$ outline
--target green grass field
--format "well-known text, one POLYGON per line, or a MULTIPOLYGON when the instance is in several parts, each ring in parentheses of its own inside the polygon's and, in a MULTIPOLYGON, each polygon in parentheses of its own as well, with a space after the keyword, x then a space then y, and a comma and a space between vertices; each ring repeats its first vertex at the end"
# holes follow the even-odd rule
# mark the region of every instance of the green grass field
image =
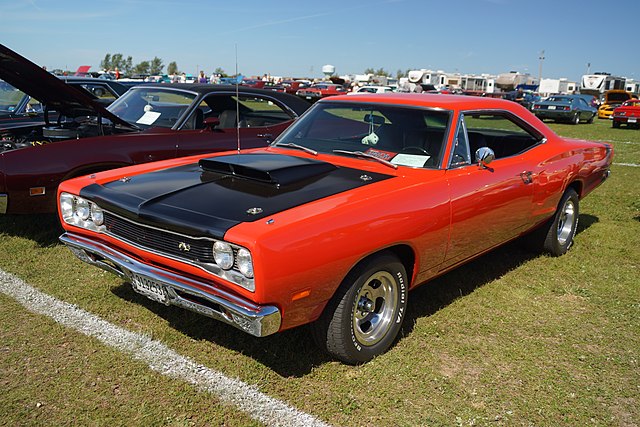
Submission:
MULTIPOLYGON (((260 390, 334 425, 381 426, 640 426, 640 166, 640 130, 611 129, 611 122, 600 120, 590 125, 549 125, 564 136, 613 142, 616 151, 611 178, 581 203, 580 224, 574 247, 564 257, 554 258, 528 253, 515 242, 488 254, 410 293, 409 310, 399 342, 388 353, 360 367, 346 366, 327 358, 314 346, 307 326, 258 340, 218 322, 175 308, 164 307, 139 296, 114 276, 82 263, 56 241, 61 231, 54 216, 0 216, 0 268, 55 297, 74 304, 118 326, 153 337, 203 365, 256 386, 260 390)), ((218 425, 239 426, 260 424, 235 408, 221 403, 218 397, 151 371, 147 366, 43 316, 32 313, 4 294, 0 295, 0 425, 218 425)))

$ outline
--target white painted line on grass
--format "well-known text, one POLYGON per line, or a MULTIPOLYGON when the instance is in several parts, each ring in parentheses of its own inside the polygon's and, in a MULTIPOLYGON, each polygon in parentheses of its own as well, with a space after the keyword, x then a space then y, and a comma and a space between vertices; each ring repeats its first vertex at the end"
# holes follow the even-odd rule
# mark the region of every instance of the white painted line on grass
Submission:
POLYGON ((188 382, 203 390, 216 394, 222 401, 235 406, 253 418, 271 426, 329 426, 311 415, 296 409, 277 399, 268 396, 258 390, 256 386, 249 385, 239 380, 227 377, 221 373, 198 364, 189 358, 181 355, 160 342, 141 334, 132 332, 112 324, 76 306, 57 299, 34 288, 15 276, 0 269, 0 292, 15 299, 28 310, 51 318, 63 325, 95 338, 103 343, 147 364, 150 368, 164 375, 188 382))
POLYGON ((614 165, 621 166, 638 167, 640 167, 640 164, 628 163, 613 163, 614 165))

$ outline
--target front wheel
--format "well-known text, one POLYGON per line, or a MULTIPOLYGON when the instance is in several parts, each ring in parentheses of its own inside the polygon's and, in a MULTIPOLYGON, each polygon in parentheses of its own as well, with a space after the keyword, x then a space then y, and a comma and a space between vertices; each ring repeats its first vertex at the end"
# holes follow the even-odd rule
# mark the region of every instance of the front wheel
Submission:
POLYGON ((407 270, 395 255, 388 253, 381 253, 355 267, 344 280, 318 320, 313 325, 315 339, 329 354, 348 364, 357 364, 366 362, 383 353, 393 344, 399 332, 406 312, 408 292, 407 270))

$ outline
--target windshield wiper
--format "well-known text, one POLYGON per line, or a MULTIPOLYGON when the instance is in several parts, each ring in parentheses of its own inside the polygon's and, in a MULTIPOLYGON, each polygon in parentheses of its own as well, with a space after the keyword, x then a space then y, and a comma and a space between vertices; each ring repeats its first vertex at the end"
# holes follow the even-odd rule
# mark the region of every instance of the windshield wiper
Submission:
POLYGON ((285 143, 279 142, 274 145, 279 146, 285 146, 287 147, 299 149, 304 151, 317 157, 318 153, 318 152, 307 147, 294 143, 285 143))
POLYGON ((363 157, 373 159, 379 162, 395 169, 399 168, 398 167, 397 165, 392 163, 388 161, 372 155, 361 151, 334 150, 333 149, 333 153, 347 154, 359 157, 363 157))

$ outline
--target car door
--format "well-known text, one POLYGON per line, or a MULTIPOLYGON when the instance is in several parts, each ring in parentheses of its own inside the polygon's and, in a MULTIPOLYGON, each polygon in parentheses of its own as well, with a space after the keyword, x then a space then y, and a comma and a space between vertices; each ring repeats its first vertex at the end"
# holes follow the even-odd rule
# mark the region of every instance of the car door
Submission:
POLYGON ((239 147, 243 149, 267 146, 272 140, 288 127, 294 118, 292 113, 279 103, 266 95, 250 94, 241 94, 237 97, 232 93, 225 94, 212 94, 204 98, 197 108, 193 110, 180 129, 177 148, 179 157, 206 152, 233 150, 239 147), (215 125, 206 125, 209 118, 216 119, 219 123, 215 125), (238 124, 238 112, 240 120, 238 124))
POLYGON ((532 168, 534 154, 529 149, 538 143, 541 138, 531 135, 507 114, 487 112, 480 113, 475 112, 460 115, 447 175, 449 185, 451 212, 450 239, 445 259, 445 267, 453 265, 513 238, 530 225, 532 220, 533 184, 534 176, 532 168), (475 151, 481 147, 489 147, 494 151, 496 159, 487 166, 479 166, 475 161, 475 151))
POLYGON ((581 120, 584 121, 591 119, 592 115, 593 115, 589 107, 584 99, 580 98, 579 97, 576 101, 581 120))

